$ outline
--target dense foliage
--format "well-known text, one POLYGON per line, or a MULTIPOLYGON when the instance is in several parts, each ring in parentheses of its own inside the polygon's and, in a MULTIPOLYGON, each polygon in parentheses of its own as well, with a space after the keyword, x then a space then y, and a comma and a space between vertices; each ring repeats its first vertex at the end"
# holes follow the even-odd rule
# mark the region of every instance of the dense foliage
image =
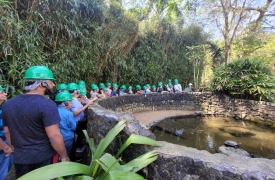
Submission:
POLYGON ((199 26, 193 25, 187 28, 178 28, 172 23, 164 20, 157 22, 153 28, 147 28, 147 32, 143 33, 139 32, 140 20, 135 15, 132 10, 127 11, 121 5, 120 1, 111 1, 107 4, 102 1, 87 0, 79 1, 53 0, 46 1, 42 0, 20 0, 8 2, 0 0, 0 45, 1 49, 0 63, 1 84, 5 86, 9 85, 17 88, 15 94, 20 93, 24 86, 24 82, 22 78, 25 71, 29 66, 36 65, 45 65, 52 69, 56 78, 58 84, 62 82, 67 83, 81 79, 85 80, 87 84, 94 83, 105 82, 109 81, 128 85, 143 84, 147 83, 154 84, 160 81, 166 82, 168 78, 178 78, 180 83, 184 86, 193 81, 193 63, 188 57, 186 47, 206 43, 207 37, 199 26))
POLYGON ((265 100, 272 101, 274 97, 275 91, 275 78, 271 71, 270 67, 265 63, 259 60, 255 59, 243 58, 245 59, 239 59, 227 65, 223 65, 217 68, 214 73, 214 77, 211 86, 212 90, 220 91, 230 95, 234 97, 250 99, 265 100))

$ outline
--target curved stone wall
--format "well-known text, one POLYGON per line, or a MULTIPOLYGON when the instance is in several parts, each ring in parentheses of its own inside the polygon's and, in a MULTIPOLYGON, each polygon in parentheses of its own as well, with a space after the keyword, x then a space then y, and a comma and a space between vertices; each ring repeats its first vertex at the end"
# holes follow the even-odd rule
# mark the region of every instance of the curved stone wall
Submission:
MULTIPOLYGON (((274 126, 275 118, 274 112, 275 104, 263 102, 241 100, 231 99, 223 94, 203 93, 181 93, 177 94, 159 94, 137 95, 114 97, 101 100, 88 108, 88 132, 90 136, 95 139, 96 145, 118 121, 126 119, 130 120, 121 135, 121 139, 124 140, 132 133, 143 135, 155 139, 155 137, 146 126, 140 124, 138 120, 128 112, 135 112, 170 109, 177 110, 192 110, 201 112, 205 114, 222 115, 231 116, 248 120, 255 121, 274 126)), ((163 147, 152 147, 136 145, 132 145, 123 153, 123 160, 130 160, 152 149, 156 150, 159 154, 158 159, 144 170, 147 179, 275 179, 275 161, 266 159, 242 157, 234 157, 221 154, 210 154, 209 152, 172 144, 165 142, 161 142, 163 147)), ((119 141, 116 139, 108 150, 108 152, 114 154, 119 148, 119 141)))

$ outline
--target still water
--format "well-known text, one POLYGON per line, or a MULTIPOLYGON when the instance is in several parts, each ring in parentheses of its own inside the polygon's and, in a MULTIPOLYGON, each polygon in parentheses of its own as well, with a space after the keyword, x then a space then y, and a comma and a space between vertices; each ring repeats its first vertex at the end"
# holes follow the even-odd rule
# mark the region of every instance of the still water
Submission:
POLYGON ((240 148, 245 150, 253 156, 251 157, 262 157, 271 159, 275 159, 275 130, 258 124, 252 123, 245 121, 236 120, 232 118, 226 117, 214 117, 192 118, 181 118, 177 117, 164 120, 159 123, 153 127, 151 127, 152 132, 156 135, 157 140, 162 141, 166 141, 172 143, 190 147, 196 148, 200 150, 206 150, 212 153, 217 153, 220 146, 227 140, 232 140, 238 143, 240 148))

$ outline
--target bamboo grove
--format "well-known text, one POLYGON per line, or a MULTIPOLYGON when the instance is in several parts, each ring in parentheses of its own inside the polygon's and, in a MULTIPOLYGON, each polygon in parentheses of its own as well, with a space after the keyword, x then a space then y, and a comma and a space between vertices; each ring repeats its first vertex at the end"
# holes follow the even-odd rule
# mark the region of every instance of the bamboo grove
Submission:
MULTIPOLYGON (((156 83, 160 81, 166 82, 168 78, 178 78, 181 83, 185 86, 188 82, 193 82, 195 72, 198 81, 200 81, 204 64, 204 56, 196 59, 200 61, 194 68, 194 63, 192 59, 188 57, 188 47, 207 44, 207 37, 199 26, 193 25, 186 28, 179 28, 164 18, 154 23, 148 22, 144 22, 146 31, 142 33, 139 30, 141 20, 134 16, 133 12, 124 10, 117 1, 110 1, 109 5, 101 1, 88 0, 84 1, 50 0, 20 0, 8 1, 0 0, 0 46, 1 80, 6 86, 15 87, 14 95, 20 93, 24 85, 22 78, 27 67, 34 65, 45 65, 50 67, 53 71, 56 77, 58 83, 76 81, 80 79, 84 80, 88 83, 106 82, 106 81, 129 85, 151 83, 156 83)), ((211 48, 215 52, 217 48, 211 48)))

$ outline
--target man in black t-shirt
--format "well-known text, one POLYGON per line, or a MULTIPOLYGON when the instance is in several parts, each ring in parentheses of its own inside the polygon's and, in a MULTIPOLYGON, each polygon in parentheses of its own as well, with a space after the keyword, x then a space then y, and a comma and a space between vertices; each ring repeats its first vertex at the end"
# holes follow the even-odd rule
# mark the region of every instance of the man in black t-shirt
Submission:
POLYGON ((28 92, 13 98, 6 102, 3 107, 3 114, 4 130, 9 144, 14 147, 14 162, 16 174, 16 179, 31 171, 40 167, 51 164, 53 156, 57 153, 60 155, 62 161, 69 161, 62 136, 58 126, 60 119, 56 104, 52 101, 44 97, 46 91, 52 91, 55 85, 53 81, 54 79, 51 70, 44 66, 33 66, 25 72, 26 85, 25 90, 28 92))

